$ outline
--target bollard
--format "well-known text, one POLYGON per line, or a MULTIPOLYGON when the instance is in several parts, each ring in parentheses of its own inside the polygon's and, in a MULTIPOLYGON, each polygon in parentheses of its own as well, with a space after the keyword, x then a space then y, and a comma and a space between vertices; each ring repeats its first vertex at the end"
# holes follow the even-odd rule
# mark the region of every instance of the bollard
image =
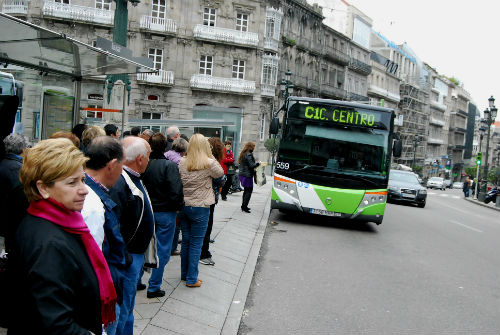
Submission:
POLYGON ((500 195, 497 195, 496 200, 495 206, 498 207, 500 207, 500 195))

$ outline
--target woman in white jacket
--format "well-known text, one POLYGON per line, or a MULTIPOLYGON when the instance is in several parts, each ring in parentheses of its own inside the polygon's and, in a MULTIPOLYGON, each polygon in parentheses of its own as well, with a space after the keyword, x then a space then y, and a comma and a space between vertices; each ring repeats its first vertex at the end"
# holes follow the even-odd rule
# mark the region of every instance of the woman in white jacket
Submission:
POLYGON ((210 146, 207 138, 200 134, 194 134, 190 140, 187 155, 181 159, 179 166, 179 170, 183 184, 185 207, 179 214, 181 225, 182 235, 181 258, 181 279, 186 281, 186 286, 191 287, 200 287, 202 282, 198 277, 198 263, 200 258, 201 250, 208 223, 210 206, 216 202, 212 188, 212 179, 221 177, 224 173, 222 168, 219 163, 212 155, 210 146))

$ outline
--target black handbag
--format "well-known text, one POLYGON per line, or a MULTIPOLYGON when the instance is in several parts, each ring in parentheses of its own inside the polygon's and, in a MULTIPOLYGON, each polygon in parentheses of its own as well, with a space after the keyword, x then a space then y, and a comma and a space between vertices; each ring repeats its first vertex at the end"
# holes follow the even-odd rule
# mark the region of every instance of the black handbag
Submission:
POLYGON ((231 164, 227 166, 227 175, 232 175, 236 174, 236 165, 235 167, 234 163, 231 163, 231 164))

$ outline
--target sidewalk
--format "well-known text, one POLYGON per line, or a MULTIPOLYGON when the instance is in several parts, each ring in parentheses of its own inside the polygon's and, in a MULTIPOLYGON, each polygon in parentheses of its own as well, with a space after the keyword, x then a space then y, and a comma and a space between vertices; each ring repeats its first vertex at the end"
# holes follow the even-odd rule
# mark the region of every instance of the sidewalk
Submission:
POLYGON ((464 199, 466 200, 477 205, 484 207, 490 208, 497 211, 500 211, 500 207, 496 206, 497 205, 493 202, 489 202, 491 203, 486 204, 483 202, 478 201, 480 200, 474 199, 471 197, 466 198, 464 199))
MULTIPOLYGON (((211 266, 199 264, 200 277, 203 281, 201 288, 188 288, 180 279, 180 256, 172 256, 165 269, 162 289, 166 291, 166 296, 161 298, 147 299, 145 290, 137 292, 135 308, 134 312, 135 316, 134 335, 171 335, 175 334, 198 335, 222 334, 233 335, 237 333, 259 253, 269 214, 272 179, 268 174, 267 184, 261 187, 255 186, 249 205, 253 211, 249 214, 240 210, 242 192, 228 195, 227 201, 220 200, 214 211, 214 224, 211 237, 216 241, 209 246, 216 266, 211 266)), ((147 283, 150 274, 144 273, 143 283, 147 283)), ((0 327, 0 335, 6 334, 6 330, 0 327)))
MULTIPOLYGON (((271 177, 267 175, 268 183, 261 187, 255 186, 250 203, 252 214, 245 213, 240 210, 242 191, 228 196, 228 201, 219 200, 214 213, 214 224, 211 237, 216 241, 209 246, 216 266, 211 266, 199 264, 200 276, 204 284, 199 288, 187 288, 180 279, 180 256, 172 256, 165 269, 163 288, 167 293, 165 297, 150 299, 146 298, 146 290, 137 292, 135 314, 135 334, 149 335, 158 334, 166 335, 173 334, 237 334, 248 291, 251 283, 270 209, 271 177)), ((144 275, 143 282, 147 283, 148 274, 144 275)))

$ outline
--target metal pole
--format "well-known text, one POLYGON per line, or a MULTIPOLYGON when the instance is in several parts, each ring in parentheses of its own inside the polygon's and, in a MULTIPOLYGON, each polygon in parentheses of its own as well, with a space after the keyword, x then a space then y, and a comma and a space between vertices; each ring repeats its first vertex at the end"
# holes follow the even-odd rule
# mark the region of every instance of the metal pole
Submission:
MULTIPOLYGON (((477 200, 479 195, 478 193, 479 189, 479 183, 480 185, 479 177, 480 165, 478 165, 477 168, 476 184, 475 187, 475 200, 477 200)), ((479 152, 481 152, 482 148, 481 150, 483 135, 480 135, 480 141, 479 152)), ((477 166, 477 161, 476 164, 477 166)))
POLYGON ((487 126, 488 126, 487 139, 485 161, 484 167, 483 174, 481 189, 481 196, 477 198, 480 201, 484 201, 487 192, 488 172, 488 159, 489 143, 491 124, 491 117, 492 116, 488 115, 487 126))

